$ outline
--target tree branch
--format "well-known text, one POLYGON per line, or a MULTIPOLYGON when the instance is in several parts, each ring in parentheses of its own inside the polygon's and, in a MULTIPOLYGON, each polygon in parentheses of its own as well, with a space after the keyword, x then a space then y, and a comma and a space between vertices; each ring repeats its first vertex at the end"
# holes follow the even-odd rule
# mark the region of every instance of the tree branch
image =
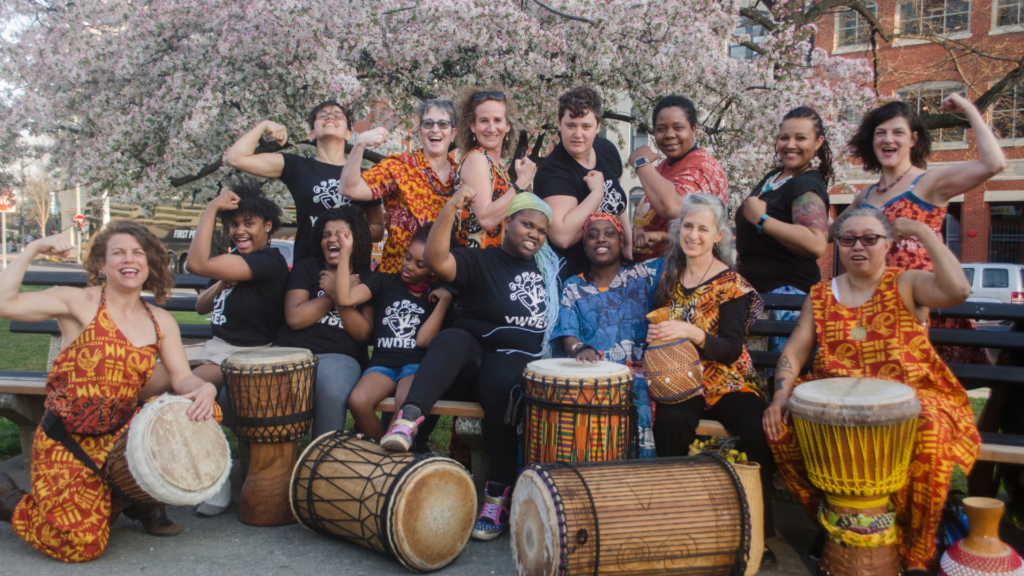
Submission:
POLYGON ((583 22, 587 23, 593 26, 597 24, 594 21, 589 19, 564 13, 554 9, 538 0, 532 0, 535 4, 543 8, 552 13, 567 19, 572 20, 583 22))
POLYGON ((1024 81, 1024 64, 1019 64, 1016 68, 1008 73, 1001 79, 990 87, 987 91, 980 95, 974 103, 980 112, 985 113, 998 99, 1002 95, 1010 90, 1019 83, 1024 81))
POLYGON ((763 56, 768 52, 758 45, 753 42, 748 40, 745 40, 736 44, 741 45, 763 56))
POLYGON ((822 0, 802 14, 803 21, 802 24, 813 22, 825 15, 828 11, 836 8, 845 7, 855 11, 870 25, 874 32, 878 34, 888 43, 892 43, 892 35, 888 33, 880 22, 860 0, 822 0))
POLYGON ((770 32, 774 32, 776 29, 776 25, 768 18, 755 9, 745 7, 740 9, 740 15, 751 21, 760 25, 770 32))

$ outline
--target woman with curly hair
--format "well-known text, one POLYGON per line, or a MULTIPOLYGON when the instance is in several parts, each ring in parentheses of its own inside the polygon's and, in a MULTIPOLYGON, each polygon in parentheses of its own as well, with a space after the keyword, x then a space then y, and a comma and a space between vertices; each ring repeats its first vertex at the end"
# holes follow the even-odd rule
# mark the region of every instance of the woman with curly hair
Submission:
POLYGON ((462 156, 457 172, 460 181, 479 191, 471 205, 463 209, 458 218, 458 238, 461 246, 482 248, 502 245, 505 214, 515 194, 507 194, 510 188, 516 193, 526 190, 532 184, 536 166, 528 157, 515 160, 516 180, 510 179, 507 163, 514 153, 516 132, 515 103, 502 85, 483 86, 464 86, 456 101, 458 122, 455 143, 462 156))
POLYGON ((167 536, 178 533, 182 528, 167 518, 164 508, 134 505, 126 508, 112 501, 110 488, 100 471, 116 441, 138 410, 143 387, 154 370, 158 353, 173 391, 194 402, 186 413, 195 421, 216 417, 216 387, 191 373, 176 321, 169 312, 146 304, 141 297, 142 290, 152 291, 159 303, 165 301, 174 283, 167 254, 156 237, 144 227, 129 221, 114 221, 93 239, 85 266, 89 276, 89 288, 57 287, 41 292, 18 292, 29 264, 37 255, 69 256, 73 247, 60 234, 32 242, 0 276, 0 318, 31 322, 56 319, 61 330, 63 350, 56 357, 46 382, 46 416, 34 436, 31 466, 32 493, 26 496, 5 473, 0 472, 0 520, 12 523, 13 532, 41 552, 64 562, 85 562, 101 556, 108 542, 110 526, 119 513, 141 521, 150 533, 167 536), (77 459, 74 445, 91 460, 87 463, 77 459))

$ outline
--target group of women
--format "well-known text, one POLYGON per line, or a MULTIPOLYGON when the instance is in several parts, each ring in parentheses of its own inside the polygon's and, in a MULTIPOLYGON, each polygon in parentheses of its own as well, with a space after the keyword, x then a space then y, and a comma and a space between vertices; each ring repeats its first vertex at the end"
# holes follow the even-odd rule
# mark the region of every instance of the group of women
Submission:
MULTIPOLYGON (((520 465, 516 423, 504 418, 526 363, 549 355, 624 363, 635 372, 642 456, 686 455, 702 416, 719 420, 760 469, 766 498, 777 466, 790 488, 813 516, 821 496, 807 481, 795 437, 789 432, 787 404, 794 385, 809 379, 857 375, 895 380, 914 386, 924 407, 914 456, 920 472, 895 501, 904 536, 900 554, 908 571, 934 571, 934 536, 953 466, 972 467, 979 443, 964 391, 925 338, 927 309, 962 303, 969 289, 955 258, 941 243, 940 226, 948 201, 1004 169, 1002 152, 977 110, 958 95, 945 99, 942 109, 966 114, 977 136, 980 159, 926 171, 930 137, 919 117, 903 102, 888 103, 867 114, 847 148, 880 182, 859 193, 851 206, 830 226, 828 189, 832 182, 832 150, 821 118, 812 108, 798 107, 784 116, 775 144, 776 165, 755 187, 735 217, 735 251, 725 202, 728 183, 717 161, 696 143, 697 117, 692 101, 668 95, 653 109, 654 138, 663 160, 644 146, 628 158, 646 193, 631 223, 620 183, 623 164, 614 145, 598 136, 602 113, 600 98, 589 86, 571 89, 559 100, 559 142, 539 167, 523 157, 509 167, 517 124, 512 96, 500 85, 463 89, 458 101, 428 100, 418 108, 420 150, 390 156, 362 173, 359 168, 364 150, 388 139, 383 127, 359 134, 337 181, 339 194, 351 201, 313 217, 309 254, 291 269, 269 243, 282 212, 251 180, 231 179, 203 215, 189 257, 189 270, 212 279, 196 307, 211 314, 214 339, 189 353, 196 368, 188 378, 181 372, 184 354, 172 350, 134 392, 140 399, 171 390, 196 397, 200 416, 211 414, 214 391, 223 387, 217 365, 235 350, 276 345, 308 348, 320 358, 313 434, 341 429, 350 410, 359 430, 391 451, 413 450, 434 404, 441 398, 474 398, 484 409, 483 429, 491 464, 481 512, 472 535, 481 540, 496 538, 508 527, 510 497, 520 465), (647 342, 687 338, 699 351, 704 376, 701 396, 676 405, 649 402, 641 364, 647 342), (764 293, 808 295, 792 338, 771 344, 782 353, 770 387, 758 377, 744 342, 745 332, 762 311, 764 293), (374 201, 383 201, 388 238, 380 268, 369 271, 374 201), (846 273, 824 284, 816 262, 834 238, 846 273), (234 243, 233 253, 210 257, 210 242, 218 218, 234 243), (397 413, 385 422, 373 411, 378 401, 395 394, 397 413), (671 319, 650 326, 645 314, 668 305, 671 319), (813 374, 797 377, 816 348, 813 374), (882 354, 893 337, 902 345, 897 354, 882 354), (894 323, 875 321, 883 311, 898 317, 894 323), (457 163, 448 152, 453 140, 461 153, 457 163)), ((114 320, 140 314, 138 295, 161 260, 147 251, 134 270, 111 269, 106 276, 114 320)), ((25 267, 14 266, 0 276, 0 316, 18 319, 73 316, 84 327, 93 308, 31 310, 22 300, 50 296, 16 294, 25 267)), ((14 484, 0 477, 4 519, 29 526, 34 496, 14 498, 14 484)), ((310 113, 319 148, 344 115, 328 106, 310 113)), ((216 514, 230 505, 230 489, 199 509, 216 514)), ((94 257, 109 267, 117 257, 108 245, 94 257)), ((226 425, 232 422, 225 388, 219 392, 226 425)), ((765 507, 765 536, 774 535, 771 505, 765 507)), ((51 238, 25 254, 59 250, 51 238)), ((75 335, 71 321, 61 323, 66 342, 75 335)), ((89 288, 89 305, 105 291, 89 288)), ((776 561, 766 548, 763 563, 776 561)))

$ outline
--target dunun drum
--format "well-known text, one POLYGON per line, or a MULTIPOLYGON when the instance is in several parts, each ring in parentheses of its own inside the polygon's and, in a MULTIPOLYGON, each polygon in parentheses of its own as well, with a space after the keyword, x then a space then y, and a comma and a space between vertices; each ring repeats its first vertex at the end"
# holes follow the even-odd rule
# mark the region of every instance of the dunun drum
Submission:
POLYGON ((511 545, 514 566, 518 576, 685 574, 743 576, 748 561, 750 544, 750 515, 741 482, 730 465, 718 456, 700 456, 583 464, 560 463, 528 466, 520 477, 513 494, 510 518, 511 545))
POLYGON ((578 462, 626 459, 634 454, 637 434, 636 411, 632 399, 633 374, 626 366, 610 362, 583 363, 570 359, 548 359, 530 362, 524 371, 525 463, 578 462))
POLYGON ((177 396, 163 395, 149 402, 139 411, 115 443, 107 460, 105 471, 109 482, 115 485, 131 499, 144 504, 196 505, 214 496, 227 479, 231 469, 231 459, 228 443, 218 423, 212 419, 197 422, 190 420, 186 413, 193 402, 177 396))
POLYGON ((913 389, 905 385, 882 380, 855 378, 836 378, 809 382, 796 387, 789 405, 801 450, 811 482, 825 493, 818 519, 827 535, 820 568, 835 576, 871 575, 894 576, 903 569, 896 551, 895 515, 889 497, 906 485, 920 406, 913 389))
MULTIPOLYGON (((649 395, 652 400, 666 404, 674 404, 686 401, 702 393, 702 368, 699 355, 692 343, 685 339, 671 341, 657 340, 650 343, 644 351, 643 366, 647 381, 649 395)), ((661 308, 646 315, 649 321, 654 324, 669 320, 669 308, 661 308)))
POLYGON ((472 478, 462 466, 453 460, 436 454, 388 453, 376 444, 361 440, 352 434, 333 432, 320 437, 308 446, 299 459, 291 478, 290 501, 295 518, 307 529, 343 539, 394 557, 411 571, 424 572, 440 569, 453 561, 467 544, 475 521, 477 499, 472 478))
POLYGON ((312 418, 318 360, 309 350, 297 348, 266 348, 233 353, 222 365, 222 372, 227 386, 235 422, 235 432, 241 441, 250 443, 250 462, 248 475, 242 488, 239 505, 239 518, 243 523, 259 526, 277 526, 296 522, 288 505, 288 480, 295 462, 297 450, 295 440, 308 432, 312 418))

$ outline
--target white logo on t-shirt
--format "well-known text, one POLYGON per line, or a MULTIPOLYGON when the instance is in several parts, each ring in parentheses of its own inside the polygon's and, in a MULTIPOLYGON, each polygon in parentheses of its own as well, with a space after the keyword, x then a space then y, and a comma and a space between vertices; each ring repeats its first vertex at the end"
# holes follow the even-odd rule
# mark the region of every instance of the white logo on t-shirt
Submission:
POLYGON ((224 312, 227 296, 233 291, 234 287, 232 286, 220 292, 214 301, 211 313, 211 325, 224 325, 227 320, 224 312))
MULTIPOLYGON (((343 325, 339 314, 336 308, 332 308, 329 312, 322 317, 318 322, 320 324, 325 324, 332 327, 343 328, 343 325)), ((316 297, 320 297, 325 295, 325 291, 320 290, 316 297)))
POLYGON ((378 347, 387 348, 416 348, 415 336, 417 331, 417 327, 421 321, 419 315, 425 313, 423 309, 408 300, 394 303, 385 310, 385 316, 381 322, 391 330, 394 338, 378 338, 378 347))
POLYGON ((544 318, 544 312, 541 308, 545 301, 545 289, 542 276, 534 272, 526 272, 516 276, 513 282, 508 284, 511 291, 510 299, 521 303, 529 310, 530 316, 506 316, 505 319, 508 324, 543 328, 545 323, 544 318))
POLYGON ((609 179, 604 182, 605 187, 604 196, 598 211, 617 216, 625 210, 625 202, 622 195, 614 186, 614 180, 609 179))
POLYGON ((340 184, 338 179, 330 179, 321 183, 313 188, 314 195, 313 202, 322 204, 326 208, 338 208, 351 203, 350 199, 340 194, 339 189, 340 184))

